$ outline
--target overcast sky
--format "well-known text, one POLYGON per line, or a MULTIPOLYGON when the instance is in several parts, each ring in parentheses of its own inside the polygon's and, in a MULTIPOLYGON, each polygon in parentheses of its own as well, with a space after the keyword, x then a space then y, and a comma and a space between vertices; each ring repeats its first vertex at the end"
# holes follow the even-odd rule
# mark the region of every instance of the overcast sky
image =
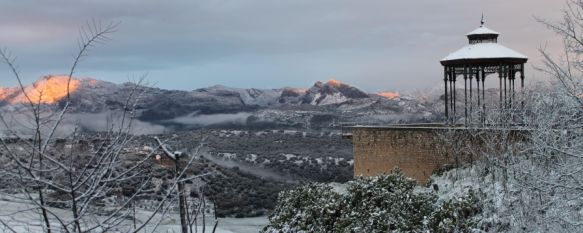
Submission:
MULTIPOLYGON (((529 66, 541 64, 537 48, 546 45, 550 51, 558 51, 557 37, 534 19, 534 16, 559 21, 564 4, 562 0, 410 0, 281 0, 186 0, 182 1, 138 0, 127 1, 113 0, 72 1, 56 0, 0 0, 0 45, 18 56, 18 63, 26 82, 31 82, 45 74, 65 74, 75 52, 78 30, 87 20, 94 19, 104 22, 121 22, 111 41, 94 49, 79 67, 78 75, 120 83, 147 72, 149 81, 162 88, 187 90, 219 84, 236 87, 276 88, 285 86, 307 87, 319 80, 337 79, 357 86, 368 91, 422 89, 442 84, 442 68, 439 62, 443 57, 467 44, 466 34, 479 26, 480 16, 484 12, 487 26, 501 33, 500 43, 528 56, 529 66)), ((0 86, 13 86, 15 82, 5 67, 0 67, 0 86)), ((544 78, 529 68, 526 78, 544 78)))

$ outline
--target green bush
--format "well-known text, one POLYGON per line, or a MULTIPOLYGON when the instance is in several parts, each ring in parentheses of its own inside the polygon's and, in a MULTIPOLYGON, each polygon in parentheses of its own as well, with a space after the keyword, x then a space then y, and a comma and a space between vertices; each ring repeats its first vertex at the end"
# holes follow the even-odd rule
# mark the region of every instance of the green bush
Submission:
POLYGON ((475 217, 479 215, 481 211, 480 203, 473 191, 463 197, 438 203, 436 194, 414 190, 416 186, 415 181, 404 176, 401 171, 397 170, 388 175, 366 178, 360 178, 348 183, 345 194, 334 192, 330 186, 323 184, 310 184, 295 190, 281 192, 278 198, 278 204, 269 219, 271 223, 264 228, 262 232, 427 232, 466 232, 476 228, 475 217))

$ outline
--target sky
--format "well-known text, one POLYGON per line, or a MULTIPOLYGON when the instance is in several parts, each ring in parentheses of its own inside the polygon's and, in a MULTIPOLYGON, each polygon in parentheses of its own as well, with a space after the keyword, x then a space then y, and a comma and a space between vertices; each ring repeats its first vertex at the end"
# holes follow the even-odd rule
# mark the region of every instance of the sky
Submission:
MULTIPOLYGON (((49 0, 0 0, 0 48, 5 48, 17 57, 17 63, 25 83, 30 83, 45 75, 67 73, 76 51, 79 30, 90 20, 119 23, 115 33, 110 35, 111 40, 92 49, 79 66, 77 76, 94 78, 119 83, 144 75, 150 84, 161 88, 188 90, 215 85, 249 88, 309 87, 315 82, 337 79, 370 92, 420 90, 440 86, 443 81, 443 69, 439 62, 444 57, 467 44, 466 34, 479 26, 482 12, 485 16, 486 26, 501 33, 500 43, 528 56, 527 79, 544 80, 544 75, 535 71, 533 67, 540 66, 539 48, 544 47, 556 55, 560 50, 560 39, 534 18, 538 17, 552 21, 560 21, 564 0, 403 0, 399 1, 387 0, 195 0, 85 0, 81 1, 49 0)), ((0 86, 15 86, 16 82, 5 66, 0 66, 0 86)))

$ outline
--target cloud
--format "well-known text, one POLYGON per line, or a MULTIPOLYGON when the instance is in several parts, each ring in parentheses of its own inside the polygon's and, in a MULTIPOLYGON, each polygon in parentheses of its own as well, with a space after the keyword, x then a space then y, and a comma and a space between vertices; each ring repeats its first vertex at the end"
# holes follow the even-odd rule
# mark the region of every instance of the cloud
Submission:
MULTIPOLYGON (((66 137, 71 135, 77 130, 82 130, 98 132, 104 132, 113 129, 118 130, 122 121, 123 113, 119 111, 114 112, 110 111, 99 113, 70 113, 66 114, 59 126, 55 132, 55 137, 66 137)), ((16 111, 9 106, 0 108, 3 112, 2 116, 8 125, 0 122, 0 136, 4 136, 16 134, 25 137, 31 137, 35 132, 35 122, 30 111, 16 111)), ((128 132, 135 135, 152 134, 159 134, 168 132, 170 130, 160 125, 155 125, 150 123, 132 119, 130 128, 128 132)), ((44 122, 41 126, 41 131, 44 135, 48 135, 54 124, 57 115, 51 111, 44 111, 41 115, 44 122)), ((131 120, 126 116, 126 124, 131 120)), ((127 125, 124 126, 124 130, 127 130, 127 125)))
MULTIPOLYGON (((542 0, 493 1, 461 0, 382 1, 374 0, 361 1, 335 0, 313 1, 309 0, 283 1, 258 0, 240 1, 219 0, 197 1, 178 0, 169 2, 153 0, 116 1, 112 0, 72 1, 59 0, 47 1, 19 1, 3 1, 0 5, 0 46, 8 47, 18 56, 22 71, 27 82, 49 73, 60 74, 65 73, 75 47, 76 30, 87 20, 118 21, 122 23, 107 45, 94 48, 79 69, 80 75, 122 83, 130 75, 149 73, 149 79, 163 88, 191 89, 216 84, 243 87, 256 87, 307 86, 318 80, 326 80, 335 77, 349 83, 354 83, 371 92, 381 89, 406 89, 430 87, 440 83, 442 70, 438 60, 467 43, 464 35, 479 25, 481 13, 485 13, 488 26, 502 33, 501 42, 529 56, 533 65, 540 57, 536 51, 539 45, 557 38, 533 19, 534 15, 554 20, 559 18, 561 6, 556 1, 542 0)), ((4 69, 0 69, 1 85, 15 84, 4 69)), ((554 50, 556 45, 551 43, 549 49, 554 50)))
POLYGON ((187 116, 178 117, 169 121, 171 122, 188 125, 200 125, 204 126, 216 124, 225 124, 229 123, 240 124, 245 124, 248 117, 252 115, 251 113, 239 112, 241 113, 227 114, 219 114, 201 115, 197 115, 194 113, 187 116))

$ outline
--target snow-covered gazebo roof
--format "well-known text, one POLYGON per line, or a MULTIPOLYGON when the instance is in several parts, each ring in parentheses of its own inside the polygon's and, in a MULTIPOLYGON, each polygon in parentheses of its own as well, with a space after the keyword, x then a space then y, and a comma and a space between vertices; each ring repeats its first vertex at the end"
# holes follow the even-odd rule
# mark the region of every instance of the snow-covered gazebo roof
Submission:
POLYGON ((450 54, 442 60, 442 64, 444 62, 460 60, 490 59, 524 59, 524 60, 528 59, 526 56, 506 47, 501 45, 497 43, 479 43, 466 46, 450 54))
POLYGON ((470 44, 450 54, 441 60, 441 64, 445 66, 456 65, 474 65, 479 64, 484 65, 500 63, 511 64, 524 64, 528 59, 525 55, 499 44, 497 40, 499 33, 486 27, 482 24, 480 27, 467 34, 470 44))
POLYGON ((499 105, 501 109, 510 107, 516 104, 515 95, 515 81, 519 78, 521 91, 524 87, 524 78, 525 80, 524 68, 528 58, 524 55, 498 43, 499 33, 484 26, 484 21, 482 16, 481 26, 466 35, 469 41, 469 44, 443 58, 440 62, 444 67, 444 101, 446 121, 447 124, 454 124, 458 123, 458 119, 464 119, 465 124, 471 124, 475 122, 474 118, 474 112, 479 113, 478 121, 482 124, 486 124, 486 106, 485 81, 489 75, 496 74, 499 79, 500 88, 499 89, 500 96, 499 101, 499 105), (458 104, 457 99, 457 92, 456 83, 462 80, 464 87, 463 96, 464 98, 462 111, 464 112, 463 118, 458 118, 457 109, 458 104), (477 91, 477 96, 472 93, 477 91), (473 86, 474 81, 476 86, 473 86))

